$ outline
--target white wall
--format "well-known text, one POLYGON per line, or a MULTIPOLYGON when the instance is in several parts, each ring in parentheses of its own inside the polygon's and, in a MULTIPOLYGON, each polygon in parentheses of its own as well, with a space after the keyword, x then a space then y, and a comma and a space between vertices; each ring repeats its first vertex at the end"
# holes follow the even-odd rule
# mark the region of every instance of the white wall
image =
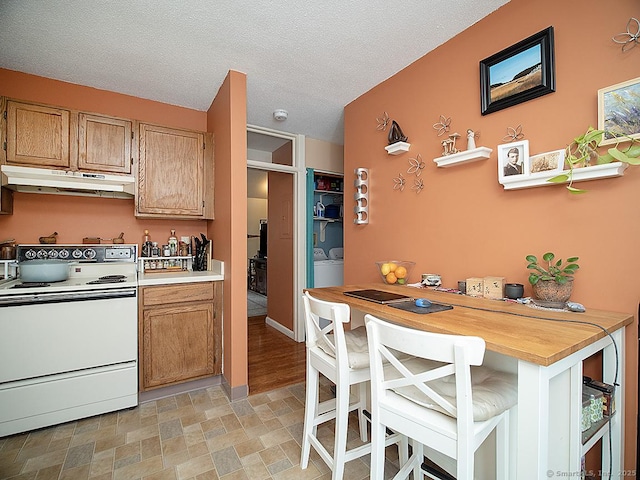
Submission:
POLYGON ((340 173, 344 173, 344 159, 343 146, 306 137, 305 142, 305 162, 307 167, 322 171, 340 173))

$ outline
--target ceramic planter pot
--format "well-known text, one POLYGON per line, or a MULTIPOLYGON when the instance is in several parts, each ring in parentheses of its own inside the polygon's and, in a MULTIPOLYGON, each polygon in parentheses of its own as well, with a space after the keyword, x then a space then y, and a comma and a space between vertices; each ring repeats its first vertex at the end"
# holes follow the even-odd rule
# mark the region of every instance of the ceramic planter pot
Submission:
POLYGON ((568 301, 571 295, 573 286, 573 279, 569 279, 565 284, 559 284, 553 280, 540 280, 534 285, 532 287, 534 298, 548 302, 564 302, 568 301))

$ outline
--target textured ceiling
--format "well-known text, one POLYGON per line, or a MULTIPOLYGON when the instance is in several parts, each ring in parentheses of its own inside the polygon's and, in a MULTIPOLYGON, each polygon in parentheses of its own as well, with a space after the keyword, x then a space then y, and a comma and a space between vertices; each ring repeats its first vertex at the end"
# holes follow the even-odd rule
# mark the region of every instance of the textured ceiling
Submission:
POLYGON ((247 119, 250 124, 289 132, 343 144, 343 107, 347 104, 504 4, 509 0, 402 0, 397 2, 377 0, 329 0, 317 2, 286 0, 128 0, 0 0, 0 67, 204 111, 208 109, 229 69, 247 74, 247 119), (287 110, 290 117, 284 122, 276 122, 271 114, 278 108, 287 110))

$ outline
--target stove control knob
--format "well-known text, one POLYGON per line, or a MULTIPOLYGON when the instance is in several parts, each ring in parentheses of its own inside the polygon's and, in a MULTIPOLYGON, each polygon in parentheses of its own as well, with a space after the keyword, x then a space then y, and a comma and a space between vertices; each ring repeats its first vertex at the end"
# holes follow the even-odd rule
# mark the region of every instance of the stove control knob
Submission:
POLYGON ((49 250, 48 254, 47 254, 49 259, 50 258, 54 259, 58 257, 58 252, 56 250, 52 249, 53 250, 49 250))
POLYGON ((64 259, 68 258, 69 256, 69 251, 67 250, 61 250, 59 253, 59 258, 64 259))
POLYGON ((76 249, 72 251, 72 256, 74 259, 78 259, 82 258, 83 255, 81 250, 80 249, 76 249))
POLYGON ((48 255, 46 251, 47 250, 38 250, 37 253, 37 257, 40 259, 45 259, 49 256, 48 255))
POLYGON ((30 249, 24 253, 26 258, 31 260, 36 258, 36 252, 32 249, 30 249))
POLYGON ((89 259, 94 259, 96 256, 96 252, 94 249, 88 248, 90 249, 85 250, 84 255, 83 253, 84 258, 89 259))

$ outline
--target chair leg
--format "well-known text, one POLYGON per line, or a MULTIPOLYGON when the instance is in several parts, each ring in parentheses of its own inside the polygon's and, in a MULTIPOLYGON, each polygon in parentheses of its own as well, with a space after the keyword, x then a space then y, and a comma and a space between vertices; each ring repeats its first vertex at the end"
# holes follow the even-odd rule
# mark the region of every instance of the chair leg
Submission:
POLYGON ((350 387, 347 381, 342 381, 338 380, 336 387, 336 406, 335 429, 335 436, 333 458, 333 465, 332 480, 342 480, 344 471, 346 450, 346 444, 348 428, 349 405, 350 387))
POLYGON ((509 476, 509 416, 510 412, 506 411, 503 417, 496 427, 496 480, 507 480, 509 476))
POLYGON ((372 411, 371 426, 371 457, 370 480, 384 480, 385 445, 385 434, 386 430, 385 426, 376 421, 376 417, 372 411))
POLYGON ((398 450, 399 464, 401 466, 408 462, 409 458, 409 438, 402 434, 400 441, 397 445, 398 450))
POLYGON ((423 480, 424 476, 422 469, 422 464, 424 457, 424 448, 423 444, 417 441, 412 442, 413 451, 413 455, 415 455, 415 465, 413 471, 413 476, 414 480, 423 480))
POLYGON ((305 408, 303 434, 300 466, 302 470, 307 468, 310 455, 310 446, 311 448, 310 437, 316 435, 317 427, 314 426, 314 421, 318 413, 319 391, 319 372, 308 363, 307 364, 306 393, 305 400, 305 408))
POLYGON ((462 446, 460 436, 458 439, 457 466, 456 480, 473 480, 474 470, 474 450, 470 443, 472 439, 468 439, 462 446))
POLYGON ((358 406, 359 404, 358 413, 359 425, 360 433, 360 437, 363 442, 368 442, 367 422, 367 418, 364 413, 366 407, 367 397, 367 382, 363 382, 359 384, 359 389, 358 396, 359 394, 358 406))

